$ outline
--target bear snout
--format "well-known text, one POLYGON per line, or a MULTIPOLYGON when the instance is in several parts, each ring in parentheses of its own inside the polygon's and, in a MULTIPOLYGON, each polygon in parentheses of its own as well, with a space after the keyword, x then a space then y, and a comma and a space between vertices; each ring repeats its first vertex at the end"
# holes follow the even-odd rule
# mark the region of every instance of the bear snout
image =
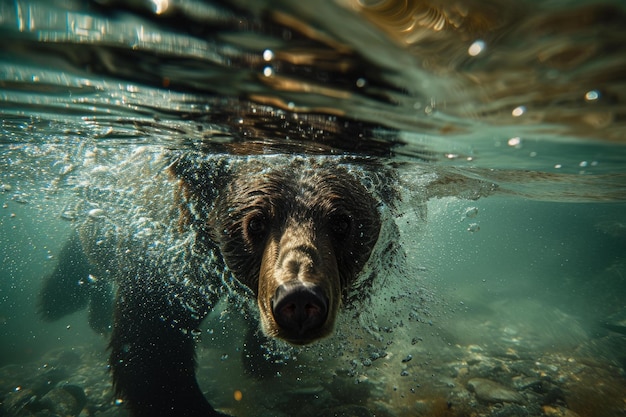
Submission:
POLYGON ((313 332, 323 326, 326 321, 328 314, 328 299, 320 287, 315 285, 306 285, 300 282, 289 282, 278 287, 271 301, 273 315, 276 322, 282 329, 287 339, 294 343, 300 341, 304 342, 309 339, 308 333, 313 332))
POLYGON ((311 224, 304 220, 288 228, 279 236, 274 235, 274 239, 270 239, 266 245, 260 268, 258 288, 258 302, 263 330, 266 336, 278 338, 295 345, 306 345, 327 336, 332 333, 341 295, 340 280, 332 245, 328 239, 321 238, 315 233, 311 224))

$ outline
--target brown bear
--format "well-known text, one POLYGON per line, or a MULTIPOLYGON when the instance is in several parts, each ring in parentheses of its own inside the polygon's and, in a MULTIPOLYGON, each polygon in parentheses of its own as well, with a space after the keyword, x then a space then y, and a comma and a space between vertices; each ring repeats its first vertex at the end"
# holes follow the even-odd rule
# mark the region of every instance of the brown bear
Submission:
MULTIPOLYGON (((309 344, 332 333, 338 312, 356 290, 367 287, 372 276, 361 276, 380 234, 382 208, 392 200, 387 172, 370 159, 347 157, 308 157, 286 156, 239 157, 167 152, 147 155, 130 157, 117 167, 94 167, 92 177, 79 188, 84 203, 75 210, 86 214, 62 255, 56 270, 46 278, 40 298, 40 311, 45 318, 54 319, 91 302, 92 317, 107 313, 106 296, 110 291, 104 283, 111 283, 115 288, 110 346, 110 362, 115 390, 134 416, 196 416, 219 415, 204 397, 196 381, 194 351, 199 325, 222 295, 233 294, 256 299, 262 332, 267 337, 281 339, 295 345, 309 344)), ((102 330, 102 320, 91 319, 102 330)))

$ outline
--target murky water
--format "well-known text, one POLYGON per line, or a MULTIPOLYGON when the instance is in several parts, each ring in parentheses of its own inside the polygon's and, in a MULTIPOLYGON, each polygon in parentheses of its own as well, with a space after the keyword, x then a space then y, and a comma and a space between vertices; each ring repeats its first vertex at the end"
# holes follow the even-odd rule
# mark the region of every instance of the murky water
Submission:
POLYGON ((339 318, 335 335, 311 347, 295 348, 278 343, 262 346, 263 354, 247 361, 246 316, 235 299, 222 301, 203 325, 198 346, 198 379, 203 392, 217 409, 240 416, 626 416, 626 103, 626 10, 622 2, 568 1, 543 2, 475 1, 461 3, 428 1, 221 2, 101 1, 0 1, 0 355, 0 416, 128 415, 111 389, 105 338, 90 329, 85 310, 46 324, 37 315, 37 297, 43 278, 55 268, 62 247, 79 224, 101 214, 141 241, 153 239, 145 212, 166 212, 163 196, 173 192, 163 172, 173 154, 241 161, 261 160, 276 166, 303 155, 349 162, 355 173, 363 161, 380 163, 395 194, 394 203, 384 207, 383 241, 396 241, 402 249, 391 262, 380 246, 368 268, 378 272, 368 304, 356 303, 339 318))

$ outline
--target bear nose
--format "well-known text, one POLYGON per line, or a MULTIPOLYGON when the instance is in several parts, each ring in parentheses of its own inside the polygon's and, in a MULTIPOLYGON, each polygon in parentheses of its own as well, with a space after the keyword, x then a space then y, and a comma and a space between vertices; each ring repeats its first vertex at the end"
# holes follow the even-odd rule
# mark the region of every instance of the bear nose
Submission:
POLYGON ((278 287, 272 300, 272 311, 275 319, 278 325, 285 330, 298 336, 302 336, 308 331, 321 327, 326 320, 328 311, 328 300, 320 288, 316 286, 306 286, 299 282, 282 284, 278 287))

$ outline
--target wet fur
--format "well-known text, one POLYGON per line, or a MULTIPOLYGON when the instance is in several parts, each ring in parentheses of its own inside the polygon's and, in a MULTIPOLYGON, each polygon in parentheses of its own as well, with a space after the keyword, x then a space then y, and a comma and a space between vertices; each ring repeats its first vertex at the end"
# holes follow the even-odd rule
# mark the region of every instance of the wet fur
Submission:
POLYGON ((86 219, 61 255, 60 266, 45 282, 41 295, 41 312, 45 318, 54 319, 84 306, 92 295, 73 283, 78 275, 88 274, 92 271, 108 271, 117 288, 114 305, 110 363, 116 394, 124 399, 133 416, 176 416, 219 415, 205 399, 196 381, 194 351, 196 330, 224 291, 240 291, 257 299, 263 331, 268 336, 282 338, 297 344, 309 343, 332 333, 335 316, 371 253, 380 229, 379 201, 363 186, 357 176, 340 163, 294 158, 290 163, 274 166, 262 159, 232 164, 224 160, 199 165, 194 157, 182 156, 169 166, 169 172, 175 182, 172 200, 159 202, 178 208, 177 233, 192 237, 179 254, 153 249, 130 230, 127 236, 110 235, 100 229, 107 223, 86 219), (271 298, 280 284, 293 279, 305 280, 320 286, 329 301, 328 318, 321 328, 296 340, 283 332, 274 319, 271 309, 271 298), (51 306, 66 295, 69 302, 65 309, 54 310, 51 306), (172 269, 172 262, 179 262, 183 269, 172 269), (282 262, 291 256, 292 262, 282 262))

